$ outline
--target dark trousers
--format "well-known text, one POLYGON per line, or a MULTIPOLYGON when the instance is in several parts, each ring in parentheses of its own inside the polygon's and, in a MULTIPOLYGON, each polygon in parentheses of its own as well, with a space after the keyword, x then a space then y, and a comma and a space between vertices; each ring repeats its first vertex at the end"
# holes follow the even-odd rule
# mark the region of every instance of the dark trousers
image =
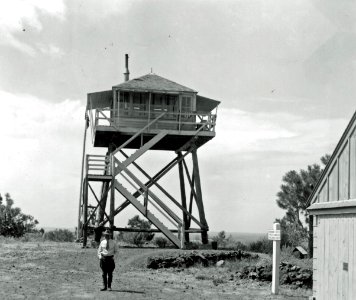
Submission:
POLYGON ((100 267, 102 270, 103 285, 106 289, 107 287, 111 288, 112 278, 112 274, 115 268, 115 263, 113 257, 113 256, 109 257, 102 257, 100 260, 100 267))

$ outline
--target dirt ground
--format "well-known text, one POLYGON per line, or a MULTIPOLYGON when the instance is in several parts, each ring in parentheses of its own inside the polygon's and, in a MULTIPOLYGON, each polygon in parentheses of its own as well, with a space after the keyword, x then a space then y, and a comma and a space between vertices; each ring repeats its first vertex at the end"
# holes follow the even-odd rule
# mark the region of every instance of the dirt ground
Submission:
POLYGON ((116 268, 114 272, 113 291, 100 292, 101 284, 101 275, 96 250, 92 248, 82 249, 80 244, 69 243, 37 242, 0 242, 0 299, 158 299, 167 299, 171 300, 184 299, 301 299, 307 299, 311 294, 310 290, 300 289, 294 290, 288 287, 282 286, 279 295, 271 295, 269 283, 263 283, 250 280, 237 280, 222 267, 197 268, 152 270, 145 268, 146 258, 157 254, 181 251, 185 250, 139 249, 120 248, 119 254, 116 258, 116 268))

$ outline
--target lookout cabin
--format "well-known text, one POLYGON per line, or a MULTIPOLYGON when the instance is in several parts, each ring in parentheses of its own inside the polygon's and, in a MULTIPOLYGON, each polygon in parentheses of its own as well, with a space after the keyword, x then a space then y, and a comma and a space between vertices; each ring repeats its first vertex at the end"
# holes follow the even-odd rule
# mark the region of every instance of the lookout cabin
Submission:
POLYGON ((168 133, 150 149, 182 151, 186 143, 194 136, 196 146, 200 147, 215 136, 216 112, 219 101, 200 96, 197 91, 164 78, 155 74, 148 74, 114 86, 108 91, 88 93, 87 109, 89 113, 94 147, 107 147, 112 143, 116 145, 121 145, 126 142, 125 148, 137 149, 153 136, 164 130, 168 133), (142 132, 141 139, 130 140, 140 129, 142 132))
POLYGON ((313 243, 313 298, 318 300, 349 299, 356 299, 356 186, 356 111, 353 116, 336 147, 331 157, 309 199, 311 204, 308 209, 312 221, 313 243))

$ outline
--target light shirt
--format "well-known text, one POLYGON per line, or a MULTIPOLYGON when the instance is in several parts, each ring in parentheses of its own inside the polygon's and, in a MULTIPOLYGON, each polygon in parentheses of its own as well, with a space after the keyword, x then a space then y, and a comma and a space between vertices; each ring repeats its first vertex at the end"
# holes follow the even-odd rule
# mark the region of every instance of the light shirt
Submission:
POLYGON ((110 240, 103 239, 100 243, 99 247, 98 248, 98 256, 100 260, 102 257, 103 256, 114 256, 115 253, 117 253, 117 247, 115 242, 113 241, 115 240, 109 239, 110 240), (109 242, 108 249, 106 249, 107 247, 107 242, 108 244, 109 242))

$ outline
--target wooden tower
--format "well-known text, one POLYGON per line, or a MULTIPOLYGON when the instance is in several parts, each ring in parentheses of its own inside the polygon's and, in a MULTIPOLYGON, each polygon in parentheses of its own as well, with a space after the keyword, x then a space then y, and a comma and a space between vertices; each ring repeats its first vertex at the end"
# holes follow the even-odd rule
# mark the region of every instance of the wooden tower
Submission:
POLYGON ((205 217, 198 161, 197 150, 215 136, 216 108, 221 102, 197 95, 196 91, 154 74, 149 74, 129 81, 128 55, 126 55, 126 63, 125 82, 114 86, 110 90, 88 94, 87 100, 80 195, 78 225, 78 238, 83 237, 83 246, 86 246, 88 233, 93 230, 97 233, 96 239, 100 238, 101 232, 106 226, 117 231, 128 231, 128 229, 115 227, 114 218, 128 206, 132 205, 156 227, 152 232, 162 232, 176 247, 185 248, 185 242, 189 242, 189 233, 201 233, 202 243, 208 243, 208 225, 205 217), (163 150, 174 152, 176 157, 155 174, 151 174, 135 161, 149 150, 163 150), (158 181, 176 166, 178 170, 178 181, 182 198, 177 201, 158 181), (91 131, 93 146, 106 148, 105 155, 90 155, 85 152, 86 137, 89 127, 91 131), (192 170, 190 171, 186 160, 190 155, 192 159, 192 170), (194 201, 197 208, 197 216, 194 216, 192 209, 194 201), (93 188, 94 183, 100 185, 99 192, 93 188), (126 149, 137 150, 128 156, 126 149), (169 229, 164 223, 171 223, 174 229, 169 229), (186 192, 186 183, 190 190, 189 198, 186 192), (109 215, 105 212, 109 202, 109 215), (119 196, 123 200, 117 204, 119 196), (90 203, 90 196, 95 203, 90 203), (155 191, 159 190, 161 197, 155 191))

